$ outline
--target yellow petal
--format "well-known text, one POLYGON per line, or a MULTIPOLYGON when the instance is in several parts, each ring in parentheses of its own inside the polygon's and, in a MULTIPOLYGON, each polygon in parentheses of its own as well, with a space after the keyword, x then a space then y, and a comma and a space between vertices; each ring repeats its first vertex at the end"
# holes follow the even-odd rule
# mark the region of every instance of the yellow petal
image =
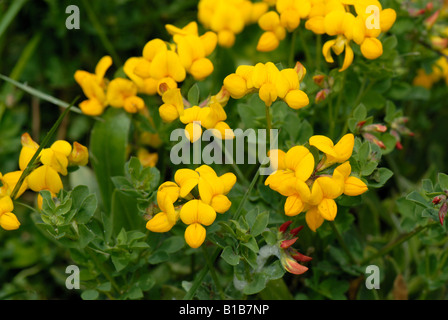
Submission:
POLYGON ((367 186, 363 181, 358 178, 351 176, 345 181, 344 191, 344 195, 345 194, 349 196, 357 196, 364 193, 364 192, 368 191, 368 187, 367 186))
POLYGON ((353 151, 354 143, 354 135, 350 133, 343 136, 334 147, 334 151, 336 152, 337 156, 337 162, 343 162, 347 160, 351 157, 353 151))
POLYGON ((230 208, 232 203, 231 202, 228 198, 227 196, 223 195, 216 195, 218 196, 214 196, 211 202, 211 207, 218 213, 223 213, 227 212, 230 208))
POLYGON ((193 62, 189 70, 189 73, 193 76, 195 80, 202 80, 209 76, 213 71, 214 67, 211 61, 207 58, 202 58, 193 62))
POLYGON ((261 52, 269 52, 274 50, 278 48, 280 42, 275 33, 271 31, 265 31, 261 36, 257 44, 256 50, 260 51, 261 52))
POLYGON ((180 197, 185 198, 198 183, 199 179, 199 177, 198 173, 193 170, 189 169, 180 169, 176 171, 174 178, 176 183, 180 186, 180 194, 179 192, 180 197))
POLYGON ((0 216, 5 213, 10 212, 14 210, 14 207, 12 199, 8 196, 3 196, 5 197, 0 198, 0 216))
POLYGON ((303 91, 301 90, 292 90, 287 93, 287 94, 284 99, 284 100, 288 105, 290 107, 293 109, 297 110, 306 106, 309 105, 309 98, 307 94, 303 91))
POLYGON ((186 125, 185 129, 186 137, 193 143, 201 138, 202 134, 202 130, 201 125, 196 122, 194 122, 186 125))
POLYGON ((68 159, 69 159, 69 164, 72 165, 83 166, 87 165, 89 158, 89 153, 87 147, 84 146, 77 142, 73 142, 73 149, 68 159))
POLYGON ((336 202, 332 199, 323 199, 319 205, 318 206, 318 210, 321 215, 325 220, 332 221, 334 220, 337 214, 337 207, 336 202))
POLYGON ((310 136, 309 143, 310 145, 315 147, 321 151, 328 155, 335 156, 337 155, 335 151, 334 150, 334 145, 333 141, 329 138, 325 136, 321 135, 315 135, 311 137, 310 136))
POLYGON ((171 221, 169 221, 167 214, 164 212, 160 212, 147 222, 146 227, 149 230, 153 232, 162 233, 170 231, 174 225, 171 221))
POLYGON ((362 53, 364 57, 371 60, 376 59, 382 55, 383 53, 383 47, 381 41, 380 41, 376 38, 366 38, 363 43, 362 43, 360 48, 362 53))
POLYGON ((43 165, 32 172, 28 177, 28 185, 30 189, 36 192, 43 190, 48 190, 56 194, 60 191, 63 187, 61 179, 56 170, 51 167, 47 165, 43 165))
POLYGON ((11 212, 8 212, 1 215, 0 216, 0 226, 4 229, 9 231, 18 229, 20 225, 20 223, 15 215, 11 212))
POLYGON ((343 65, 339 72, 345 71, 352 63, 354 58, 354 53, 351 47, 347 44, 345 47, 345 55, 343 65))
POLYGON ((184 236, 187 243, 191 248, 197 248, 201 246, 204 241, 206 237, 206 231, 204 227, 197 223, 195 223, 190 225, 186 228, 184 236))
POLYGON ((324 46, 323 44, 322 52, 327 63, 334 63, 334 59, 332 57, 331 52, 331 48, 335 45, 336 41, 337 40, 330 40, 326 42, 325 42, 324 46))
POLYGON ((97 116, 101 115, 104 111, 105 108, 104 105, 99 102, 99 100, 95 99, 88 99, 90 100, 85 100, 80 103, 79 106, 83 113, 90 116, 97 116))
MULTIPOLYGON (((3 178, 3 183, 4 181, 12 193, 12 191, 13 191, 22 174, 22 171, 13 171, 15 172, 10 172, 4 175, 3 178)), ((25 192, 28 187, 27 179, 25 179, 22 184, 16 196, 16 200, 17 199, 25 192)))
POLYGON ((103 56, 105 57, 101 58, 97 65, 95 69, 95 73, 97 78, 100 83, 103 78, 104 78, 106 72, 112 64, 113 62, 111 57, 109 56, 103 56))
POLYGON ((315 182, 315 183, 319 183, 323 193, 323 197, 329 199, 334 199, 338 197, 343 193, 344 189, 344 183, 342 180, 338 182, 338 180, 327 177, 323 176, 325 177, 319 177, 315 182))
POLYGON ((284 207, 285 213, 285 215, 289 216, 293 216, 297 215, 302 212, 305 206, 300 196, 298 195, 294 195, 287 197, 284 207))
POLYGON ((321 226, 324 221, 323 217, 322 217, 317 208, 318 207, 311 207, 306 213, 306 220, 307 224, 312 231, 316 232, 317 229, 321 226))

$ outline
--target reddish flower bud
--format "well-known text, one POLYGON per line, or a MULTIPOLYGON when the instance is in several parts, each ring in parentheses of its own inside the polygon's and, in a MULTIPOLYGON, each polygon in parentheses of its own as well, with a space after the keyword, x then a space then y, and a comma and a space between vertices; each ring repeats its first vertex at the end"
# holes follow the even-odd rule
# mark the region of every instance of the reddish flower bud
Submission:
POLYGON ((403 147, 400 141, 397 141, 396 143, 396 147, 398 150, 402 150, 403 148, 403 147))
POLYGON ((298 239, 297 237, 292 239, 286 240, 284 240, 282 241, 280 246, 282 249, 286 249, 293 245, 297 240, 298 239))
POLYGON ((439 220, 441 224, 442 226, 444 222, 444 220, 448 210, 448 206, 447 202, 444 202, 439 210, 439 220))
POLYGON ((442 199, 440 196, 437 196, 433 198, 432 203, 435 205, 439 204, 442 199))
POLYGON ((319 91, 316 95, 315 102, 318 103, 319 103, 326 99, 330 91, 327 89, 323 89, 319 91))
POLYGON ((365 127, 364 128, 365 131, 376 132, 386 132, 387 130, 387 126, 380 124, 372 124, 365 127))
POLYGON ((427 28, 432 28, 433 26, 437 20, 439 16, 440 12, 440 10, 438 10, 423 22, 427 28))
POLYGON ((365 139, 376 144, 377 145, 382 149, 384 149, 386 148, 385 144, 376 137, 373 135, 369 133, 364 133, 363 135, 365 139))
POLYGON ((364 119, 363 121, 359 121, 356 125, 357 128, 359 128, 363 127, 366 122, 364 119))
POLYGON ((300 262, 308 262, 312 260, 312 258, 303 254, 302 254, 299 252, 294 252, 294 253, 290 255, 297 261, 300 262))
POLYGON ((279 231, 283 233, 285 232, 292 223, 292 221, 288 221, 284 223, 279 227, 279 231))
POLYGON ((296 228, 295 228, 290 231, 290 233, 292 236, 296 236, 303 228, 305 226, 300 226, 296 228))
POLYGON ((318 86, 322 87, 326 76, 324 75, 315 75, 317 76, 313 76, 313 80, 318 86))

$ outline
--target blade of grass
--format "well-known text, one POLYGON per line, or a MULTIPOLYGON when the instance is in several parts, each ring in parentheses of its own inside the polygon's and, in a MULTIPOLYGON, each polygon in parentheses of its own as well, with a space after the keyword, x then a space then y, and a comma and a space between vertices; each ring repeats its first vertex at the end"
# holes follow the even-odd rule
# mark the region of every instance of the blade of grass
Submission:
MULTIPOLYGON (((12 79, 4 75, 0 74, 0 79, 1 79, 12 84, 26 92, 43 100, 64 108, 68 108, 70 106, 70 110, 74 112, 79 114, 83 114, 83 112, 78 108, 73 106, 66 102, 56 98, 50 95, 40 91, 25 84, 23 84, 12 79)), ((98 117, 93 117, 93 119, 100 121, 104 121, 102 118, 98 117)))
POLYGON ((34 167, 35 163, 41 152, 43 148, 48 145, 49 142, 54 135, 59 126, 66 115, 67 115, 71 108, 76 102, 79 98, 77 97, 64 111, 59 117, 46 136, 45 136, 38 149, 35 153, 25 169, 22 173, 20 177, 11 194, 11 199, 15 199, 16 196, 26 177, 30 174, 34 167))
POLYGON ((19 12, 28 0, 15 0, 17 1, 12 1, 11 5, 8 9, 4 16, 1 17, 0 24, 0 38, 1 38, 6 30, 19 12))
POLYGON ((92 7, 89 1, 83 0, 82 3, 87 13, 89 19, 96 31, 102 43, 106 50, 111 56, 116 66, 119 67, 122 65, 122 62, 114 47, 107 37, 107 36, 92 7))
MULTIPOLYGON (((42 38, 42 32, 39 32, 30 40, 20 56, 9 77, 14 80, 18 79, 22 73, 31 56, 32 56, 35 50, 38 46, 42 38)), ((3 86, 0 95, 2 97, 2 101, 0 103, 0 121, 6 109, 5 98, 10 90, 11 92, 12 84, 8 83, 3 86)))

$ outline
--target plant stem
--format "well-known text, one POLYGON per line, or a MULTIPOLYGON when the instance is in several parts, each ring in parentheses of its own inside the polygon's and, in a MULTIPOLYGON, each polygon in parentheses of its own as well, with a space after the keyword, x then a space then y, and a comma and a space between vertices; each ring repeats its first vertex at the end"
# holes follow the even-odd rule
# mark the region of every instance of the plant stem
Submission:
POLYGON ((98 269, 106 278, 111 284, 115 291, 119 294, 121 293, 119 287, 112 276, 110 274, 102 265, 97 259, 95 255, 91 252, 94 250, 89 247, 87 247, 86 250, 89 255, 92 259, 95 265, 98 269))
POLYGON ((55 123, 45 137, 37 150, 22 173, 11 194, 11 199, 15 199, 16 196, 25 179, 31 172, 34 169, 35 163, 41 152, 44 147, 48 144, 50 140, 53 136, 64 118, 70 110, 73 105, 78 100, 78 96, 64 111, 59 117, 55 123))
POLYGON ((430 226, 434 224, 432 223, 431 223, 424 226, 419 226, 417 227, 413 230, 407 233, 403 234, 399 236, 393 241, 386 245, 376 253, 368 257, 361 261, 360 265, 364 265, 370 262, 375 259, 384 255, 392 250, 399 245, 406 241, 407 241, 416 235, 430 226))
MULTIPOLYGON (((205 266, 200 272, 196 278, 195 279, 190 289, 184 297, 183 300, 191 300, 194 296, 201 283, 203 279, 206 275, 209 270, 208 266, 205 266)), ((212 255, 212 261, 215 261, 221 251, 220 247, 216 248, 213 254, 212 255)))
POLYGON ((321 65, 321 59, 322 55, 321 51, 322 45, 322 37, 319 33, 317 36, 316 47, 316 66, 316 71, 320 71, 321 65))
POLYGON ((234 220, 238 220, 240 216, 245 202, 249 196, 260 174, 260 168, 258 168, 254 177, 251 182, 238 207, 234 215, 234 220))
POLYGON ((291 37, 291 44, 290 49, 288 62, 288 66, 292 68, 293 66, 294 68, 295 52, 295 45, 297 34, 297 30, 294 30, 291 37))
POLYGON ((270 146, 270 138, 272 126, 271 118, 270 113, 270 106, 265 105, 266 121, 267 137, 267 141, 270 146))
POLYGON ((303 48, 306 60, 306 64, 307 68, 311 68, 312 66, 312 57, 308 49, 308 47, 304 37, 302 28, 300 29, 299 30, 299 35, 302 47, 303 48))
POLYGON ((339 243, 347 255, 349 259, 352 264, 357 264, 356 260, 355 259, 348 248, 344 240, 336 226, 334 222, 335 221, 330 221, 330 225, 333 231, 337 238, 339 243))
POLYGON ((222 288, 218 278, 216 274, 215 269, 213 265, 214 260, 212 261, 210 260, 209 255, 205 246, 202 246, 202 249, 207 266, 210 272, 211 276, 220 296, 221 300, 225 300, 225 296, 222 288))
POLYGON ((82 3, 85 8, 90 21, 95 29, 101 41, 107 52, 111 55, 116 66, 119 67, 122 65, 122 62, 114 47, 107 37, 107 36, 97 16, 91 6, 90 2, 85 0, 83 0, 82 3))

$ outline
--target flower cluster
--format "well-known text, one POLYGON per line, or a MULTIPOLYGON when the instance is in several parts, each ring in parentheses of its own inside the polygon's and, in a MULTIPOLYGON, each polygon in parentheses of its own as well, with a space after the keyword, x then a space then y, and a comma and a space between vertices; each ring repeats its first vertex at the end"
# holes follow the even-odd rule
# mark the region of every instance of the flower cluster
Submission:
MULTIPOLYGON (((19 228, 20 224, 17 218, 12 212, 14 208, 12 198, 17 199, 28 189, 37 192, 44 190, 49 190, 54 197, 63 188, 63 184, 60 175, 64 176, 68 174, 68 167, 77 166, 85 166, 88 162, 89 155, 86 147, 76 142, 72 146, 67 141, 61 140, 56 141, 48 148, 43 148, 38 157, 33 165, 31 172, 23 181, 15 195, 12 194, 23 173, 38 150, 39 146, 30 136, 28 133, 24 133, 21 138, 22 147, 19 158, 19 170, 2 175, 0 172, 0 226, 7 230, 14 230, 19 228)), ((42 204, 42 199, 39 194, 38 201, 39 208, 42 204)))
POLYGON ((298 239, 297 235, 303 228, 303 226, 298 227, 293 229, 288 232, 287 233, 288 229, 292 223, 292 221, 287 221, 280 226, 278 233, 280 253, 280 260, 285 270, 293 274, 299 275, 305 273, 309 268, 299 263, 300 262, 304 263, 308 262, 312 260, 312 258, 301 253, 292 247, 293 243, 294 245, 298 239))
MULTIPOLYGON (((429 89, 436 83, 443 79, 448 86, 448 59, 444 56, 442 56, 433 64, 431 72, 428 75, 424 69, 419 69, 416 76, 413 81, 414 86, 420 86, 429 89)), ((444 55, 448 56, 448 49, 441 51, 444 55)))
POLYGON ((150 95, 161 94, 160 87, 177 88, 179 83, 184 81, 188 73, 196 80, 202 80, 209 76, 214 70, 213 63, 207 58, 214 50, 217 44, 217 35, 213 32, 207 32, 202 35, 198 35, 198 27, 196 22, 191 22, 183 28, 179 28, 173 25, 165 25, 166 29, 172 36, 173 42, 166 42, 158 38, 148 41, 142 51, 142 56, 127 59, 122 69, 128 78, 117 77, 110 81, 104 76, 112 64, 112 58, 108 56, 103 57, 96 66, 95 73, 91 73, 81 70, 76 71, 74 76, 76 81, 81 87, 87 99, 79 105, 84 114, 95 116, 101 115, 107 106, 118 108, 123 108, 130 113, 136 113, 145 109, 145 102, 138 94, 150 95))
POLYGON ((236 35, 242 32, 245 26, 256 22, 268 9, 268 4, 261 2, 253 3, 248 0, 200 0, 198 6, 198 19, 204 27, 215 32, 218 37, 218 44, 222 47, 228 48, 234 46, 236 35))
POLYGON ((324 153, 322 159, 316 166, 313 154, 304 146, 294 146, 287 152, 280 150, 272 150, 269 155, 271 162, 271 166, 277 170, 266 179, 265 184, 282 195, 287 197, 284 207, 285 215, 290 216, 295 216, 302 212, 306 212, 306 221, 311 230, 316 231, 325 220, 333 221, 337 214, 337 207, 335 199, 344 194, 350 196, 360 195, 368 190, 365 183, 357 177, 351 176, 351 167, 348 161, 352 154, 354 145, 354 134, 345 134, 336 145, 328 137, 319 135, 313 136, 309 139, 309 144, 324 153), (339 163, 341 163, 330 173, 323 171, 339 163))
POLYGON ((192 106, 183 98, 179 88, 172 88, 163 92, 162 97, 163 103, 159 108, 160 117, 166 122, 172 122, 178 118, 184 124, 187 138, 192 142, 198 141, 202 134, 202 127, 212 131, 215 136, 221 139, 234 139, 233 132, 225 121, 228 118, 224 108, 229 98, 227 91, 223 89, 217 94, 205 100, 198 106, 192 106))
POLYGON ((340 71, 346 70, 354 60, 354 52, 350 45, 352 41, 359 45, 362 55, 368 59, 375 59, 382 55, 383 51, 381 41, 377 39, 381 33, 389 31, 396 19, 396 12, 392 9, 383 9, 379 1, 373 0, 354 1, 350 0, 276 0, 275 11, 270 11, 264 14, 258 22, 260 27, 264 32, 260 38, 257 47, 258 51, 271 51, 276 49, 281 41, 285 38, 286 31, 292 32, 299 27, 301 19, 306 19, 305 28, 316 34, 329 36, 335 38, 327 41, 322 48, 323 55, 328 63, 334 63, 331 51, 338 55, 345 51, 344 61, 340 71), (352 12, 356 12, 356 17, 352 12))
POLYGON ((176 172, 174 178, 175 182, 168 181, 159 186, 157 193, 157 204, 160 211, 146 223, 146 228, 153 232, 169 232, 180 218, 184 224, 188 225, 185 231, 185 239, 188 245, 193 248, 198 248, 204 242, 206 235, 206 230, 203 226, 209 226, 216 220, 216 213, 224 213, 229 210, 231 203, 226 195, 230 192, 236 182, 236 176, 232 173, 227 173, 219 177, 212 168, 206 165, 203 165, 195 170, 187 169, 181 169, 176 172))
POLYGON ((236 72, 229 75, 224 79, 224 86, 232 98, 239 99, 250 93, 258 92, 259 97, 267 106, 271 106, 277 99, 281 99, 287 103, 290 108, 297 109, 303 108, 309 104, 309 99, 306 93, 300 89, 300 84, 306 73, 306 69, 298 61, 295 68, 288 68, 280 70, 271 62, 267 62, 266 64, 258 63, 254 66, 244 65, 240 65, 236 70, 236 72))

